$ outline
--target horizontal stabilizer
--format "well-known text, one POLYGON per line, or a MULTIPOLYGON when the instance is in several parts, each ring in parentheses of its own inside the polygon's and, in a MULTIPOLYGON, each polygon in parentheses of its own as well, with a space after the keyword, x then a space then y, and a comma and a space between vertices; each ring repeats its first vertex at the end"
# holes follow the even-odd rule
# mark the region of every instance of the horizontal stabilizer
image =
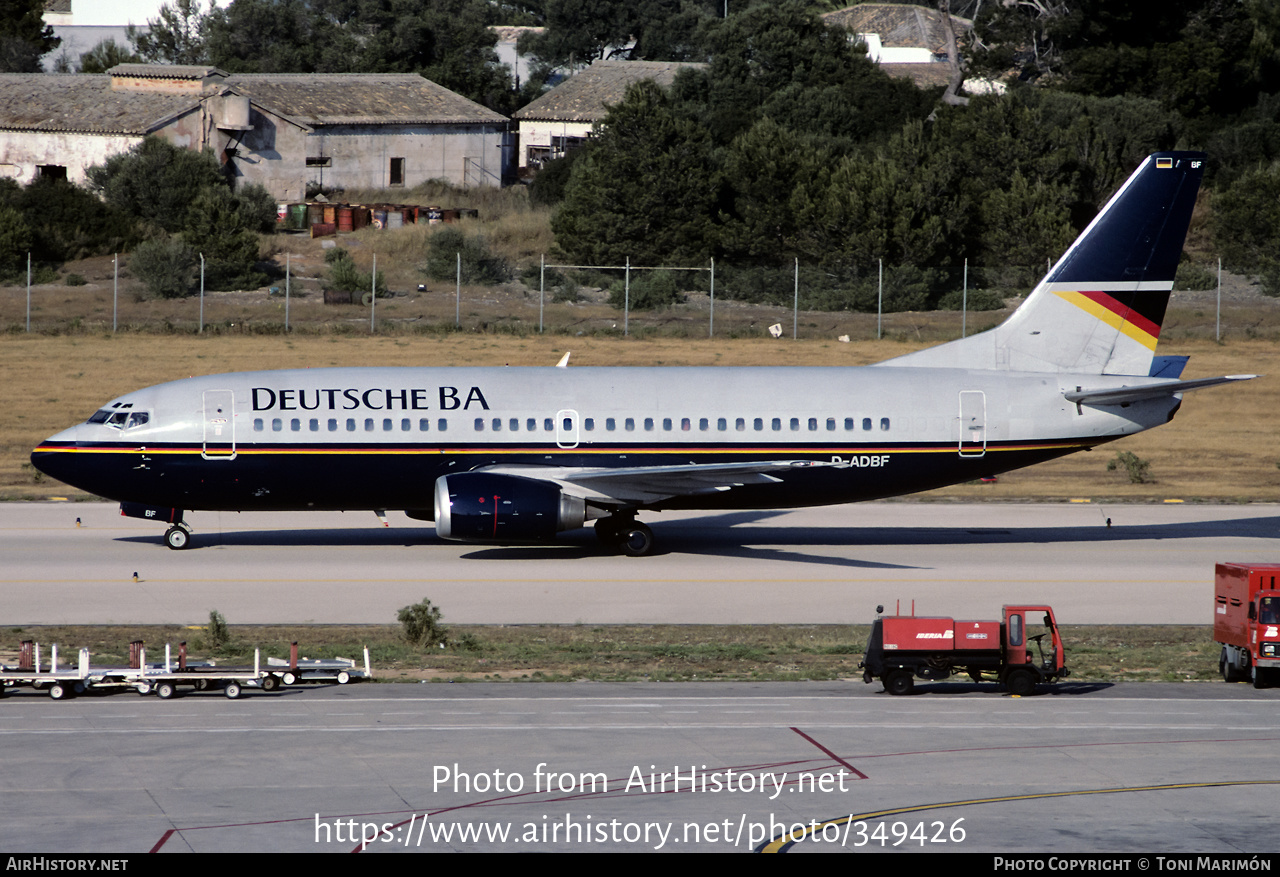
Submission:
POLYGON ((1147 385, 1102 389, 1081 389, 1065 392, 1064 396, 1068 401, 1079 404, 1101 405, 1129 403, 1149 399, 1171 396, 1178 393, 1239 381, 1253 379, 1258 375, 1233 375, 1184 381, 1167 381, 1147 385))

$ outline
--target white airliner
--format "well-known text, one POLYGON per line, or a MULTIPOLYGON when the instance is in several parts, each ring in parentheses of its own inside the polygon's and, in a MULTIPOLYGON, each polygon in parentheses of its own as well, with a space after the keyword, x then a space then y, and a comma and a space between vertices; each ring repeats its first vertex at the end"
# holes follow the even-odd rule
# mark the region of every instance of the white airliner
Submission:
POLYGON ((127 394, 34 449, 32 464, 56 479, 122 503, 123 514, 170 523, 164 541, 175 550, 191 544, 188 510, 404 509, 412 518, 434 521, 440 537, 468 542, 511 543, 545 540, 593 521, 600 541, 636 556, 652 550, 653 531, 635 518, 639 511, 797 507, 884 498, 989 476, 1098 445, 1170 421, 1185 391, 1254 377, 1246 375, 1179 381, 1185 358, 1153 356, 1204 165, 1200 153, 1172 152, 1149 156, 1014 313, 993 330, 868 367, 640 368, 338 368, 225 374, 181 380, 127 394))

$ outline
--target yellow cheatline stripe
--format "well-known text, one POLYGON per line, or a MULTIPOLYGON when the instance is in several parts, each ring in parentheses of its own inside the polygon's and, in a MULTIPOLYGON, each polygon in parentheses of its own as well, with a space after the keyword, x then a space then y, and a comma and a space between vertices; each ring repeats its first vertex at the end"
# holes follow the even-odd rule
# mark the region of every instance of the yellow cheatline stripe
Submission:
POLYGON ((791 845, 819 832, 827 825, 841 825, 902 814, 975 805, 1092 795, 1257 785, 1280 785, 1280 780, 1226 780, 1209 782, 1172 784, 1114 788, 1035 793, 908 806, 845 816, 808 826, 805 830, 784 834, 759 847, 757 853, 784 853, 791 845))
MULTIPOLYGON (((653 448, 642 446, 596 448, 579 446, 572 448, 490 445, 482 447, 430 448, 389 447, 329 448, 311 446, 306 448, 257 448, 250 446, 237 446, 235 456, 324 455, 474 455, 513 454, 538 455, 637 455, 641 454, 678 456, 728 454, 778 457, 829 454, 854 456, 880 454, 956 454, 956 445, 941 445, 926 447, 855 447, 839 446, 787 448, 783 447, 702 446, 653 448)), ((151 448, 128 446, 121 447, 38 447, 32 452, 80 454, 132 454, 198 456, 201 448, 151 448)), ((989 443, 984 450, 988 453, 1045 450, 1070 450, 1091 447, 1093 443, 1075 440, 1050 440, 1041 442, 1000 446, 989 443)), ((218 453, 214 456, 232 456, 218 453)))
POLYGON ((1056 291, 1055 294, 1141 344, 1152 351, 1156 348, 1158 339, 1109 309, 1078 292, 1056 291))

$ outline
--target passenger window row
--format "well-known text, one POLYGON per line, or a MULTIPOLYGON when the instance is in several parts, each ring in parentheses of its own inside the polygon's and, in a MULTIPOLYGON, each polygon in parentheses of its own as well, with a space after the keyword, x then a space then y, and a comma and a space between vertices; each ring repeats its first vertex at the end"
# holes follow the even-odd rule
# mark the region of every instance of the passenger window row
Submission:
MULTIPOLYGON (((816 417, 762 418, 750 419, 750 430, 758 432, 838 431, 842 425, 844 431, 873 431, 873 419, 865 416, 860 422, 854 417, 820 419, 816 417)), ((306 432, 353 432, 413 432, 415 424, 413 418, 315 418, 306 419, 306 432)), ((539 418, 474 418, 474 431, 519 432, 536 432, 539 428, 539 418)), ((697 431, 730 431, 730 418, 697 418, 697 431)), ((622 418, 622 431, 635 432, 638 422, 646 433, 656 431, 658 422, 653 418, 622 418)), ((740 417, 732 419, 732 431, 748 432, 748 419, 740 417)), ((303 418, 290 418, 288 422, 288 431, 299 432, 304 431, 303 418)), ((415 425, 418 432, 431 432, 431 418, 418 418, 415 425)), ((582 430, 593 433, 597 427, 597 418, 587 417, 582 419, 582 430)), ((618 431, 618 419, 610 417, 603 420, 603 430, 607 432, 618 431)), ((660 430, 667 432, 676 431, 676 419, 663 417, 660 430)), ((694 418, 680 418, 678 430, 686 432, 694 430, 694 418)), ((284 417, 270 420, 270 431, 279 432, 286 430, 284 417)), ((542 418, 541 431, 550 432, 555 430, 554 418, 542 418)), ((258 433, 267 430, 267 422, 262 418, 254 418, 253 430, 258 433)), ((448 428, 448 419, 438 417, 434 431, 445 432, 448 428)), ((890 430, 890 419, 882 416, 879 420, 879 430, 890 430)), ((566 432, 573 431, 573 420, 567 417, 563 425, 566 432)))

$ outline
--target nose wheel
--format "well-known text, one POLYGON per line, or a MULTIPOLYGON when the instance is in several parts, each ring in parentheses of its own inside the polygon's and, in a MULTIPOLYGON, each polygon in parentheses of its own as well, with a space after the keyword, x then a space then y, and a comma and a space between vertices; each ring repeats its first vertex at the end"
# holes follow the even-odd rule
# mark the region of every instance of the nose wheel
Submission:
POLYGON ((164 536, 165 543, 171 550, 182 550, 190 547, 191 531, 185 524, 176 524, 168 529, 164 536))

